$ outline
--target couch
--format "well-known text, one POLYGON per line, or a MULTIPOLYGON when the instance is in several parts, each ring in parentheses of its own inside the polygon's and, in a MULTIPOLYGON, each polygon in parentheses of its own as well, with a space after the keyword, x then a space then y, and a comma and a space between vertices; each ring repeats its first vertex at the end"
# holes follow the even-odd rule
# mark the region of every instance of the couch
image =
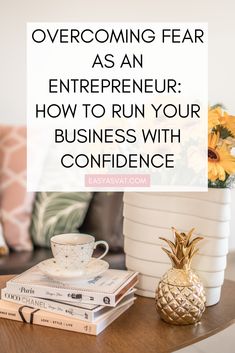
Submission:
MULTIPOLYGON (((96 240, 106 240, 109 244, 110 248, 109 252, 104 259, 109 263, 111 268, 120 269, 125 269, 125 258, 123 250, 123 219, 122 215, 123 203, 122 201, 123 193, 100 193, 96 192, 94 195, 90 204, 84 221, 82 227, 80 227, 79 232, 83 233, 87 233, 95 236, 96 240)), ((33 251, 28 251, 16 252, 10 251, 9 255, 0 257, 0 274, 17 274, 22 272, 31 267, 39 262, 51 257, 52 257, 51 249, 35 247, 33 251)), ((94 255, 94 256, 98 256, 102 249, 96 249, 94 255)))

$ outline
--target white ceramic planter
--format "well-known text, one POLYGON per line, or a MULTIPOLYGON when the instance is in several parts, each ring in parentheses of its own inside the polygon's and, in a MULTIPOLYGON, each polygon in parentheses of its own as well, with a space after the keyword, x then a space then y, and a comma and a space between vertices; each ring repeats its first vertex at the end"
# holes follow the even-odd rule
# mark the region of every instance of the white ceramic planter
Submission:
POLYGON ((126 262, 127 268, 140 272, 140 281, 138 285, 138 293, 141 295, 155 297, 155 290, 159 280, 162 276, 170 267, 170 260, 160 247, 164 244, 159 239, 160 236, 172 238, 171 225, 180 231, 187 231, 194 227, 196 228, 195 234, 201 234, 205 239, 199 243, 200 250, 199 253, 192 261, 192 267, 198 274, 202 280, 205 287, 207 298, 207 306, 214 305, 219 301, 221 288, 224 278, 224 271, 226 267, 226 258, 228 251, 228 244, 230 217, 230 204, 231 198, 229 189, 209 189, 208 193, 124 193, 124 234, 125 240, 124 247, 126 254, 126 262))

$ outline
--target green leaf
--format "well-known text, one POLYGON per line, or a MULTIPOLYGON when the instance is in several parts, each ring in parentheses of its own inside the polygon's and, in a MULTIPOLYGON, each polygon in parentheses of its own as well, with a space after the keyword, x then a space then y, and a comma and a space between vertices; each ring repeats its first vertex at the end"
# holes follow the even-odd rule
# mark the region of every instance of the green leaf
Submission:
POLYGON ((220 138, 223 139, 227 139, 229 137, 234 137, 231 131, 224 127, 220 126, 218 130, 220 133, 220 138))
POLYGON ((57 192, 40 192, 37 193, 34 205, 30 230, 31 235, 35 244, 35 245, 50 247, 50 239, 53 235, 65 233, 78 232, 78 228, 82 225, 84 219, 93 193, 87 192, 73 192, 69 193, 57 192))

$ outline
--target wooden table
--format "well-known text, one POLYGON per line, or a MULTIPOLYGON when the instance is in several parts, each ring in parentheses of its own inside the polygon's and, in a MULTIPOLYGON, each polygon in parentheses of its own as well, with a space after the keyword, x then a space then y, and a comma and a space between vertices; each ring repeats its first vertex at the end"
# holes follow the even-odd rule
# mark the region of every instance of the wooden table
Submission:
MULTIPOLYGON (((7 353, 74 353, 156 353, 171 352, 206 338, 224 329, 235 322, 235 302, 234 298, 235 288, 235 282, 231 281, 225 281, 222 293, 222 297, 220 303, 207 309, 203 316, 201 323, 195 326, 172 326, 165 323, 160 319, 155 309, 154 300, 142 297, 138 297, 134 305, 102 333, 97 337, 50 328, 22 323, 4 319, 0 319, 0 352, 7 353)), ((5 287, 5 282, 11 276, 0 276, 0 288, 5 287)))

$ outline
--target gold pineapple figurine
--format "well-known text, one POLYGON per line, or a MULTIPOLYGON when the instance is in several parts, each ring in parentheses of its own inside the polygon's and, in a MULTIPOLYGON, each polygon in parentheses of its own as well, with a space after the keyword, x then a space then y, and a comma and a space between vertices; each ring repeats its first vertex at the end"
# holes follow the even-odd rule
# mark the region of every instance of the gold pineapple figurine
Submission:
POLYGON ((188 234, 178 232, 172 227, 175 239, 174 243, 167 239, 159 238, 167 242, 172 251, 162 248, 170 258, 172 263, 172 268, 165 273, 159 283, 156 293, 156 307, 162 319, 167 322, 172 324, 179 325, 195 324, 200 320, 205 308, 205 304, 206 300, 203 285, 198 277, 190 268, 192 258, 198 251, 195 246, 203 237, 197 237, 190 241, 194 228, 188 232, 188 234))

